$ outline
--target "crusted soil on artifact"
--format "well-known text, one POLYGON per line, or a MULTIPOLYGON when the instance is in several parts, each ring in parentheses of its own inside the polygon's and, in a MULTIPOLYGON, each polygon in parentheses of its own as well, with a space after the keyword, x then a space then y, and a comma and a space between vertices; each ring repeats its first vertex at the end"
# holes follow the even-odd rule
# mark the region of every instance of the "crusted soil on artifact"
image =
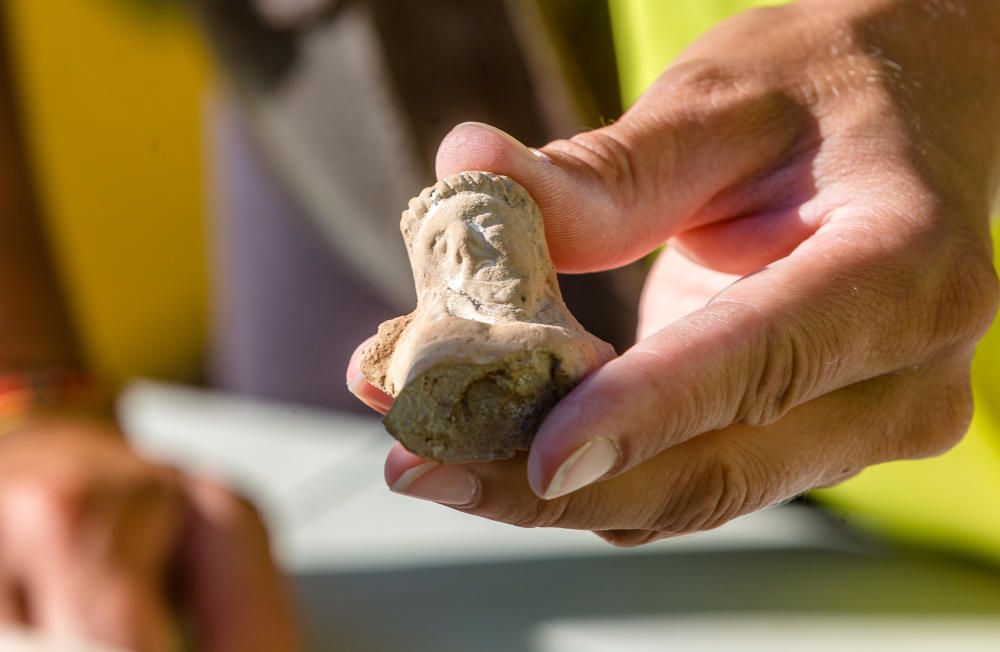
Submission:
POLYGON ((408 383, 396 399, 385 419, 386 428, 409 450, 425 458, 456 463, 511 458, 516 452, 529 450, 533 436, 541 421, 554 404, 576 384, 561 371, 558 358, 548 351, 517 351, 491 364, 467 364, 445 365, 431 369, 408 383))

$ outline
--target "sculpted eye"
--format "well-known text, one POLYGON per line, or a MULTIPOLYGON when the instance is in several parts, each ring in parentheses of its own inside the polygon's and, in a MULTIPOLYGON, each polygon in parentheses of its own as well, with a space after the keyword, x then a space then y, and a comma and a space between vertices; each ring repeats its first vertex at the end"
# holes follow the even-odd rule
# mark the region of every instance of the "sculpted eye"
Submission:
POLYGON ((431 246, 432 251, 434 251, 436 255, 441 255, 447 245, 447 241, 443 232, 438 232, 434 237, 432 241, 431 246))

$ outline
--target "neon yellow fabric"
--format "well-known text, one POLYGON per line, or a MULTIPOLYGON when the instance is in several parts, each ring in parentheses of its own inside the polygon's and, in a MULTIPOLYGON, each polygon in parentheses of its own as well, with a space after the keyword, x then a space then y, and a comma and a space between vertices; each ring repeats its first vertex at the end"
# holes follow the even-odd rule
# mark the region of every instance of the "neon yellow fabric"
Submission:
MULTIPOLYGON (((929 460, 896 462, 876 466, 835 488, 814 492, 814 496, 830 505, 851 522, 906 541, 956 550, 1000 562, 1000 472, 1000 319, 980 345, 974 367, 973 382, 978 406, 971 430, 961 444, 943 456, 929 460)), ((782 3, 747 0, 706 0, 675 2, 656 0, 609 0, 622 82, 622 95, 626 104, 633 102, 674 56, 706 29, 732 13, 755 6, 782 3)), ((1000 226, 995 231, 995 244, 1000 246, 1000 226)))
MULTIPOLYGON (((868 469, 857 477, 837 487, 815 493, 816 497, 830 504, 852 522, 894 537, 931 546, 956 550, 1000 563, 1000 511, 995 507, 1000 501, 1000 395, 998 391, 1000 352, 1000 320, 997 320, 978 348, 973 368, 973 386, 976 396, 976 412, 969 432, 958 446, 944 455, 933 459, 885 464, 868 469)), ((994 247, 1000 245, 1000 228, 994 228, 994 247)))
POLYGON ((209 72, 194 29, 173 4, 114 0, 8 0, 1 4, 11 32, 22 107, 50 236, 88 356, 98 371, 118 381, 140 374, 167 378, 190 376, 199 368, 204 339, 206 303, 200 95, 209 72))
POLYGON ((622 90, 622 97, 626 106, 630 105, 682 49, 722 19, 743 10, 755 7, 783 4, 782 0, 609 0, 609 5, 622 90))

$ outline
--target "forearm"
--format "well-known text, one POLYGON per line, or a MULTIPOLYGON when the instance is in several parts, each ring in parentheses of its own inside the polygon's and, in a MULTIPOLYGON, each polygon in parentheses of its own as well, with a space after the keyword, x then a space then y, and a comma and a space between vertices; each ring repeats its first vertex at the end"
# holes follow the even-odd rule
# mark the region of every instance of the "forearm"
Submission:
POLYGON ((63 368, 78 368, 81 364, 81 357, 73 334, 67 309, 48 250, 31 181, 14 98, 9 55, 0 20, 0 374, 10 371, 56 367, 63 368))

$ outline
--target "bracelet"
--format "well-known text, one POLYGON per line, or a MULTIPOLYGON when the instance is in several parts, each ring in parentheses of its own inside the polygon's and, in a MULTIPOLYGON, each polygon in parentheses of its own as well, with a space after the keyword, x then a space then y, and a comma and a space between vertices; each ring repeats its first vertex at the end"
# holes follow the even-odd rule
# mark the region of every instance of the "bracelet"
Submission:
POLYGON ((98 385, 88 376, 78 371, 63 369, 44 369, 0 375, 0 435, 14 430, 36 415, 50 413, 93 413, 102 403, 98 385))

